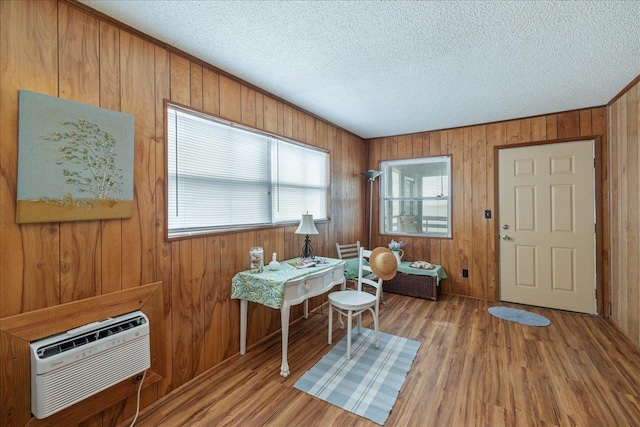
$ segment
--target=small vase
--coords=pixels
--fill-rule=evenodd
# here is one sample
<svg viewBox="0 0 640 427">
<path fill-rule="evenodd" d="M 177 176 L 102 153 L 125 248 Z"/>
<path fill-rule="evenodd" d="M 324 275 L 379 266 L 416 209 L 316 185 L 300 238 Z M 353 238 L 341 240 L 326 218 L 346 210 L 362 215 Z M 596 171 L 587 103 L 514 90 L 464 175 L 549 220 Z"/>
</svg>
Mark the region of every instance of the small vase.
<svg viewBox="0 0 640 427">
<path fill-rule="evenodd" d="M 401 260 L 404 254 L 403 250 L 398 250 L 400 251 L 392 251 L 392 252 L 395 257 L 397 261 L 398 266 L 402 265 L 401 264 Z"/>
</svg>

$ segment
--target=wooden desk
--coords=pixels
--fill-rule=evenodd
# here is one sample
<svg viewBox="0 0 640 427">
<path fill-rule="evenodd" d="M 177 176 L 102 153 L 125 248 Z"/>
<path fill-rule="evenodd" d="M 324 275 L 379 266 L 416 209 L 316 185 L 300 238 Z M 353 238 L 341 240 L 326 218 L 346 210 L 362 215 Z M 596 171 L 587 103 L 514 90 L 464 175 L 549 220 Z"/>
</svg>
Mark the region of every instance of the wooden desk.
<svg viewBox="0 0 640 427">
<path fill-rule="evenodd" d="M 232 283 L 232 298 L 240 299 L 240 354 L 244 355 L 246 350 L 247 310 L 248 300 L 275 308 L 280 308 L 281 314 L 282 349 L 281 377 L 289 377 L 290 371 L 287 359 L 290 306 L 304 302 L 304 317 L 308 319 L 308 299 L 325 293 L 332 289 L 336 284 L 341 284 L 343 290 L 346 282 L 344 276 L 344 261 L 335 259 L 325 258 L 329 264 L 305 269 L 297 269 L 288 265 L 287 261 L 281 263 L 282 269 L 276 273 L 268 270 L 258 274 L 252 274 L 247 271 L 236 274 Z M 275 294 L 277 297 L 264 298 L 265 293 Z M 262 292 L 264 288 L 270 292 Z M 277 274 L 278 280 L 274 279 Z"/>
</svg>

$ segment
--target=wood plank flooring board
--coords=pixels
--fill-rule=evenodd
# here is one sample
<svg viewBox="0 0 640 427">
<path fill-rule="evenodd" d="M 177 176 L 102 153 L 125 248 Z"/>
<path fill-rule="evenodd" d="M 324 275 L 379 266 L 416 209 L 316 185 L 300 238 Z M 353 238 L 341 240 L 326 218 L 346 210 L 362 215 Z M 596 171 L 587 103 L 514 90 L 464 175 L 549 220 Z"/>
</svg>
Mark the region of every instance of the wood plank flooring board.
<svg viewBox="0 0 640 427">
<path fill-rule="evenodd" d="M 606 320 L 583 315 L 536 308 L 527 308 L 548 317 L 552 323 L 546 328 L 527 327 L 493 317 L 487 311 L 489 302 L 446 295 L 437 302 L 386 294 L 386 304 L 381 307 L 381 330 L 419 340 L 422 344 L 388 420 L 388 426 L 626 426 L 637 425 L 640 415 L 640 371 L 640 350 Z M 293 389 L 294 382 L 329 350 L 326 340 L 327 319 L 319 314 L 295 322 L 291 327 L 289 361 L 293 374 L 287 378 L 280 377 L 280 336 L 278 332 L 249 350 L 245 356 L 234 356 L 157 402 L 140 415 L 138 426 L 173 425 L 191 426 L 210 425 L 293 425 L 316 426 L 336 425 L 371 426 L 376 424 Z M 336 342 L 346 333 L 335 324 Z M 371 327 L 368 315 L 364 320 L 364 327 Z"/>
</svg>

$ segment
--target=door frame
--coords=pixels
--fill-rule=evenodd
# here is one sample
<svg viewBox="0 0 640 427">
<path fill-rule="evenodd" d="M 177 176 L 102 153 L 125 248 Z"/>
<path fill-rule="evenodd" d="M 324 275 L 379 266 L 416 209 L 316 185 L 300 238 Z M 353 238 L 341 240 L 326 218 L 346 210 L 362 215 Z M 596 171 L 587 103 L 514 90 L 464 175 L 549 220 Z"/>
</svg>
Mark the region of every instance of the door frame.
<svg viewBox="0 0 640 427">
<path fill-rule="evenodd" d="M 500 285 L 501 281 L 500 272 L 500 246 L 499 242 L 500 230 L 499 205 L 499 150 L 504 149 L 583 141 L 594 140 L 594 157 L 595 161 L 594 180 L 596 227 L 596 242 L 595 249 L 596 263 L 595 267 L 596 277 L 596 302 L 597 316 L 603 318 L 609 318 L 608 308 L 610 304 L 610 289 L 604 289 L 603 273 L 604 269 L 603 242 L 603 217 L 602 194 L 602 176 L 601 135 L 590 135 L 582 137 L 519 143 L 495 146 L 493 151 L 494 167 L 494 204 L 495 220 L 493 226 L 493 235 L 496 275 L 497 282 L 495 288 L 495 300 L 500 302 Z"/>
</svg>

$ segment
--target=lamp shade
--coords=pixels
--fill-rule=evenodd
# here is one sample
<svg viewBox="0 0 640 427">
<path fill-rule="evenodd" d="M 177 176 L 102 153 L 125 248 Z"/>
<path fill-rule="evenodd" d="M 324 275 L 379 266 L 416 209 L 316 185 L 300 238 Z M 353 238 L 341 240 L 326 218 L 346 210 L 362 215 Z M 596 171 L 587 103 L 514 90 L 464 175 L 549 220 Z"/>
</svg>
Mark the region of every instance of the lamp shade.
<svg viewBox="0 0 640 427">
<path fill-rule="evenodd" d="M 365 172 L 361 172 L 361 176 L 362 175 L 367 178 L 367 179 L 372 181 L 382 174 L 382 171 L 369 170 Z"/>
<path fill-rule="evenodd" d="M 316 228 L 314 223 L 312 214 L 303 214 L 299 225 L 295 233 L 296 234 L 308 235 L 315 234 L 319 234 Z"/>
</svg>

